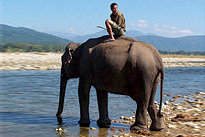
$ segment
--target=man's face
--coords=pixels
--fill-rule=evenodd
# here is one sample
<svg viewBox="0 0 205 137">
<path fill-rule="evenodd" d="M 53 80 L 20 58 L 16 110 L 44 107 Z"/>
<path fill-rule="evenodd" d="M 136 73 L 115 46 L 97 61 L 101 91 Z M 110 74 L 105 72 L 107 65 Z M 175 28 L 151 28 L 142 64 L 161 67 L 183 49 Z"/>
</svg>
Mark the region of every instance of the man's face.
<svg viewBox="0 0 205 137">
<path fill-rule="evenodd" d="M 112 13 L 115 15 L 118 11 L 118 6 L 116 5 L 114 5 L 112 9 Z"/>
</svg>

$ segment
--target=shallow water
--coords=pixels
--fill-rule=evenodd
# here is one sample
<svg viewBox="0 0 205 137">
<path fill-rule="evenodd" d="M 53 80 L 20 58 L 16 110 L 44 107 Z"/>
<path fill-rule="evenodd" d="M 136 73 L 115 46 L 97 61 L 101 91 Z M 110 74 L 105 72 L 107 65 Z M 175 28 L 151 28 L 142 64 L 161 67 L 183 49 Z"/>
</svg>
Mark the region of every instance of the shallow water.
<svg viewBox="0 0 205 137">
<path fill-rule="evenodd" d="M 20 71 L 0 71 L 0 136 L 6 137 L 9 136 L 16 136 L 20 137 L 35 136 L 43 137 L 52 136 L 60 136 L 56 132 L 56 128 L 62 127 L 68 131 L 63 135 L 70 136 L 81 136 L 79 135 L 88 136 L 110 136 L 116 133 L 106 128 L 98 128 L 96 121 L 98 118 L 98 110 L 95 89 L 91 88 L 90 109 L 91 127 L 96 127 L 96 130 L 91 130 L 88 128 L 79 127 L 78 123 L 79 117 L 79 107 L 77 91 L 78 83 L 78 79 L 69 80 L 67 88 L 64 111 L 62 117 L 63 123 L 59 125 L 58 120 L 55 115 L 58 106 L 59 84 L 60 70 L 32 70 L 28 71 L 22 70 Z M 165 73 L 164 94 L 182 95 L 193 94 L 197 92 L 204 92 L 205 86 L 205 81 L 204 77 L 205 67 L 198 67 L 194 68 L 167 68 Z M 126 96 L 109 94 L 109 113 L 110 119 L 119 120 L 119 116 L 133 116 L 137 105 L 130 97 Z M 127 125 L 112 123 L 113 127 L 129 129 L 129 125 Z M 159 101 L 159 89 L 156 95 L 156 100 Z M 166 101 L 167 96 L 163 101 Z"/>
</svg>

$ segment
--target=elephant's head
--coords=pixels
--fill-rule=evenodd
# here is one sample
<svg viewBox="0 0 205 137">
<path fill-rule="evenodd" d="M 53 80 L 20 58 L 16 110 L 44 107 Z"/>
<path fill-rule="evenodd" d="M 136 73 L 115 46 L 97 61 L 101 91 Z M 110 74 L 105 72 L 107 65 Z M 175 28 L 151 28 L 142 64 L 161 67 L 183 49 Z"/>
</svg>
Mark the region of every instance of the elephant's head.
<svg viewBox="0 0 205 137">
<path fill-rule="evenodd" d="M 61 74 L 62 75 L 68 78 L 74 78 L 78 77 L 78 64 L 80 55 L 82 51 L 80 51 L 78 50 L 82 48 L 77 49 L 79 48 L 78 47 L 82 44 L 78 43 L 71 43 L 67 45 L 65 49 L 65 53 L 62 55 L 61 60 L 62 61 Z"/>
<path fill-rule="evenodd" d="M 66 88 L 67 83 L 68 79 L 73 78 L 77 78 L 78 76 L 78 70 L 79 72 L 78 65 L 79 60 L 82 50 L 81 46 L 82 47 L 80 43 L 71 43 L 67 45 L 65 49 L 65 53 L 62 55 L 61 59 L 62 63 L 61 72 L 60 92 L 59 104 L 58 111 L 56 115 L 56 116 L 60 117 L 61 114 L 63 110 L 64 100 Z"/>
</svg>

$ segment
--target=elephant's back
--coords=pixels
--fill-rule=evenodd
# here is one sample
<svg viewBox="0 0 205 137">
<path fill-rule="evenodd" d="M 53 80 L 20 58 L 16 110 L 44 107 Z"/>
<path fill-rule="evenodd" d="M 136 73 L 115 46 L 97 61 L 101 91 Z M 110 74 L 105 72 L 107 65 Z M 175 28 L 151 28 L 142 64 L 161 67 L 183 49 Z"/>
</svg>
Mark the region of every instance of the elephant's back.
<svg viewBox="0 0 205 137">
<path fill-rule="evenodd" d="M 150 45 L 139 41 L 130 41 L 123 39 L 119 40 L 114 41 L 116 42 L 102 43 L 97 45 L 91 49 L 90 54 L 91 63 L 92 69 L 92 73 L 94 78 L 93 81 L 93 85 L 97 88 L 104 90 L 112 91 L 112 93 L 123 94 L 128 94 L 127 92 L 129 88 L 130 79 L 132 81 L 142 81 L 137 79 L 140 77 L 138 76 L 143 77 L 141 73 L 146 71 L 148 76 L 151 73 L 157 71 L 156 63 L 156 59 L 155 58 L 154 53 L 156 49 Z"/>
<path fill-rule="evenodd" d="M 129 57 L 135 60 L 140 63 L 142 63 L 138 61 L 142 61 L 144 62 L 148 61 L 148 62 L 153 64 L 156 65 L 155 63 L 160 62 L 158 61 L 162 61 L 162 59 L 159 53 L 155 47 L 150 44 L 143 42 L 139 41 L 137 42 L 133 42 L 130 49 L 129 53 Z"/>
<path fill-rule="evenodd" d="M 127 60 L 128 56 L 128 52 L 131 42 L 122 44 L 119 40 L 118 41 L 107 43 L 102 43 L 94 47 L 92 50 L 91 56 L 93 80 L 93 85 L 97 88 L 99 89 L 108 91 L 115 94 L 128 94 L 127 91 L 128 85 L 126 79 L 126 73 L 123 72 L 126 65 Z"/>
<path fill-rule="evenodd" d="M 120 71 L 124 66 L 128 58 L 128 53 L 132 42 L 129 41 L 119 40 L 114 41 L 116 42 L 102 43 L 94 47 L 91 52 L 91 56 L 94 67 L 96 67 L 96 69 L 99 69 L 99 67 L 105 69 L 115 69 L 115 73 L 116 71 Z"/>
<path fill-rule="evenodd" d="M 161 58 L 158 52 L 155 47 L 149 44 L 143 42 L 137 41 L 128 40 L 124 39 L 119 39 L 121 40 L 116 40 L 115 42 L 103 43 L 99 44 L 92 48 L 91 52 L 90 50 L 91 58 L 94 68 L 92 69 L 112 70 L 116 72 L 121 72 L 124 67 L 127 67 L 127 64 L 131 63 L 131 67 L 132 69 L 136 67 L 136 65 L 143 66 L 145 67 L 150 64 L 154 66 L 158 62 Z"/>
</svg>

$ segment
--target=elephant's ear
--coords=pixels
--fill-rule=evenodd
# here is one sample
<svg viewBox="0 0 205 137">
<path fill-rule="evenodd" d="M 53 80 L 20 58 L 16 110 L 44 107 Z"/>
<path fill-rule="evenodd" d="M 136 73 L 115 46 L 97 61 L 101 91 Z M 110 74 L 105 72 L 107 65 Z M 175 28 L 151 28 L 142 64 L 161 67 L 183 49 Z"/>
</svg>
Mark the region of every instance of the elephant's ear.
<svg viewBox="0 0 205 137">
<path fill-rule="evenodd" d="M 65 52 L 65 62 L 63 63 L 68 64 L 76 64 L 78 61 L 83 51 L 83 47 L 81 44 L 80 46 L 78 45 L 79 46 L 75 49 L 74 47 L 74 49 L 69 47 L 69 46 L 66 47 Z"/>
<path fill-rule="evenodd" d="M 72 58 L 72 53 L 70 52 L 72 52 L 70 48 L 67 48 L 67 55 L 68 53 L 65 63 L 65 64 L 69 63 L 68 64 L 71 62 Z"/>
<path fill-rule="evenodd" d="M 75 51 L 73 53 L 73 57 L 78 59 L 81 55 L 83 51 L 84 45 L 82 43 L 81 45 L 77 47 Z"/>
</svg>

